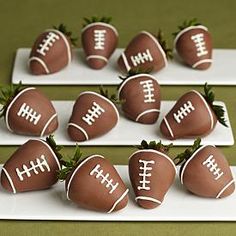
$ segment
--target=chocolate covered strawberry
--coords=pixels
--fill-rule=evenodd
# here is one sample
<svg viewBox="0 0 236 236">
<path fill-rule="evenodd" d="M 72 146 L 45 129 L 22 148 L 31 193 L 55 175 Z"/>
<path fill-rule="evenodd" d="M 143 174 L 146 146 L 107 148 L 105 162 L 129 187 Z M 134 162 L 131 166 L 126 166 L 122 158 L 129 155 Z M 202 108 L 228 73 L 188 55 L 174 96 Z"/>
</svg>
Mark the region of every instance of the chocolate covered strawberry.
<svg viewBox="0 0 236 236">
<path fill-rule="evenodd" d="M 146 72 L 143 73 L 138 71 L 133 71 L 131 70 L 125 78 L 120 77 L 123 81 L 120 86 L 118 92 L 119 99 L 122 101 L 121 106 L 125 116 L 130 119 L 140 123 L 149 124 L 155 123 L 159 117 L 161 96 L 160 93 L 160 87 L 155 77 L 150 75 Z"/>
<path fill-rule="evenodd" d="M 161 123 L 160 129 L 162 134 L 168 139 L 175 139 L 189 137 L 194 137 L 203 136 L 209 134 L 214 128 L 218 120 L 222 125 L 227 126 L 226 121 L 224 117 L 224 111 L 222 106 L 214 104 L 215 94 L 211 91 L 211 87 L 205 84 L 204 89 L 205 94 L 202 94 L 195 90 L 186 93 L 180 97 L 173 107 L 169 112 L 164 118 Z"/>
<path fill-rule="evenodd" d="M 178 155 L 176 158 L 179 164 L 183 162 L 180 169 L 180 174 L 179 174 L 181 182 L 186 188 L 188 190 L 194 194 L 202 197 L 215 198 L 222 198 L 230 195 L 234 192 L 235 188 L 235 181 L 228 163 L 223 153 L 219 149 L 212 145 L 205 145 L 201 147 L 200 146 L 201 139 L 197 139 L 194 143 L 193 147 L 189 148 L 183 153 Z"/>
<path fill-rule="evenodd" d="M 2 187 L 8 191 L 13 193 L 29 191 L 41 190 L 46 189 L 50 187 L 55 184 L 58 180 L 57 176 L 59 171 L 61 170 L 60 160 L 61 156 L 59 152 L 61 148 L 60 146 L 57 146 L 52 136 L 46 137 L 46 141 L 40 139 L 36 140 L 31 139 L 18 148 L 9 159 L 3 166 L 1 174 L 1 183 Z"/>
<path fill-rule="evenodd" d="M 112 100 L 113 94 L 110 99 L 106 91 L 101 91 L 102 94 L 90 91 L 87 91 L 80 94 L 75 103 L 73 109 L 68 125 L 68 133 L 71 139 L 75 141 L 85 141 L 102 135 L 108 132 L 115 127 L 119 119 L 119 113 L 117 109 Z"/>
<path fill-rule="evenodd" d="M 118 65 L 121 71 L 126 73 L 132 69 L 142 68 L 142 70 L 146 70 L 151 68 L 153 72 L 158 71 L 162 69 L 167 66 L 167 60 L 172 57 L 171 50 L 167 46 L 166 42 L 163 38 L 163 34 L 160 30 L 157 36 L 155 36 L 150 33 L 146 31 L 142 31 L 132 39 L 124 51 L 121 55 L 118 60 Z"/>
<path fill-rule="evenodd" d="M 205 69 L 209 68 L 213 61 L 212 58 L 212 42 L 211 35 L 206 27 L 198 23 L 196 19 L 192 19 L 194 20 L 186 21 L 182 24 L 184 25 L 179 26 L 179 31 L 173 34 L 175 38 L 174 42 L 174 46 L 178 54 L 186 64 L 190 66 L 195 69 L 205 70 Z"/>
<path fill-rule="evenodd" d="M 82 38 L 82 46 L 84 50 L 86 57 L 87 62 L 90 67 L 94 69 L 101 69 L 107 64 L 110 57 L 116 48 L 118 41 L 118 33 L 114 26 L 110 25 L 111 19 L 110 17 L 103 17 L 99 18 L 95 17 L 90 18 L 92 19 L 84 18 L 86 23 L 83 26 L 81 38 Z"/>
<path fill-rule="evenodd" d="M 65 187 L 68 200 L 72 201 L 81 207 L 93 210 L 110 213 L 116 211 L 120 210 L 126 206 L 128 202 L 128 190 L 116 170 L 109 161 L 104 158 L 103 156 L 95 154 L 87 157 L 81 161 L 78 160 L 82 155 L 77 147 L 75 155 L 73 159 L 65 163 L 66 168 L 62 170 L 59 176 L 60 179 L 66 179 L 65 183 Z"/>
<path fill-rule="evenodd" d="M 172 160 L 167 154 L 171 145 L 167 146 L 162 145 L 161 142 L 157 143 L 153 141 L 148 144 L 144 139 L 141 144 L 142 145 L 137 148 L 141 149 L 131 155 L 129 159 L 129 174 L 132 185 L 135 195 L 135 199 L 138 205 L 142 207 L 147 209 L 151 209 L 156 207 L 160 205 L 163 201 L 166 194 L 168 190 L 173 183 L 175 178 L 176 170 L 175 164 Z"/>
<path fill-rule="evenodd" d="M 40 90 L 33 87 L 22 87 L 20 83 L 19 85 L 15 86 L 11 85 L 8 87 L 4 87 L 1 89 L 0 102 L 3 106 L 0 112 L 0 116 L 5 118 L 6 125 L 9 131 L 19 134 L 35 136 L 44 136 L 53 133 L 57 129 L 58 125 L 57 113 L 51 102 Z"/>
<path fill-rule="evenodd" d="M 72 45 L 74 45 L 76 39 L 71 37 L 72 33 L 67 31 L 65 25 L 61 24 L 60 23 L 59 27 L 54 27 L 53 29 L 49 29 L 39 35 L 33 45 L 30 55 L 28 63 L 29 63 L 29 68 L 32 74 L 36 75 L 51 74 L 59 71 L 68 65 L 71 61 L 72 57 L 71 52 Z"/>
</svg>

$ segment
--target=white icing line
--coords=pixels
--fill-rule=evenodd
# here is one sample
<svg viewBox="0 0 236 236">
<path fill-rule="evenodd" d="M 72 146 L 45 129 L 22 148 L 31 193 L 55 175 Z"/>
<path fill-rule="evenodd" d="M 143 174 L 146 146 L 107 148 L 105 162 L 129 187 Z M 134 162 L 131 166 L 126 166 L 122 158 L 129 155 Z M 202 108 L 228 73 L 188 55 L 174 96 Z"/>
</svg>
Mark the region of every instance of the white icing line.
<svg viewBox="0 0 236 236">
<path fill-rule="evenodd" d="M 213 61 L 213 59 L 205 59 L 201 60 L 192 65 L 192 68 L 195 68 L 199 65 L 205 63 L 212 63 Z"/>
<path fill-rule="evenodd" d="M 119 87 L 118 92 L 118 96 L 120 96 L 121 91 L 125 85 L 127 83 L 131 80 L 133 79 L 137 79 L 136 78 L 144 76 L 144 77 L 148 77 L 156 81 L 157 82 L 156 78 L 153 76 L 149 74 L 142 73 L 140 74 L 136 74 L 138 75 L 131 76 L 123 82 L 121 86 Z"/>
<path fill-rule="evenodd" d="M 12 179 L 6 169 L 3 167 L 2 170 L 2 172 L 3 170 L 9 182 L 11 187 L 14 194 L 16 193 L 16 190 L 13 182 Z"/>
<path fill-rule="evenodd" d="M 102 26 L 107 27 L 113 30 L 116 35 L 118 36 L 118 33 L 115 27 L 110 24 L 109 24 L 102 22 L 97 22 L 89 24 L 82 29 L 81 32 L 82 33 L 89 28 L 94 26 L 98 25 Z"/>
<path fill-rule="evenodd" d="M 70 186 L 73 178 L 76 173 L 80 167 L 86 163 L 88 161 L 93 158 L 98 157 L 105 159 L 104 158 L 104 157 L 100 155 L 93 155 L 83 160 L 77 167 L 73 172 L 73 173 L 70 178 L 68 183 L 66 191 L 67 199 L 70 200 L 69 195 Z"/>
<path fill-rule="evenodd" d="M 150 201 L 157 203 L 161 205 L 162 202 L 159 200 L 151 197 L 143 196 L 139 196 L 135 198 L 135 201 L 139 200 L 143 200 Z"/>
<path fill-rule="evenodd" d="M 187 166 L 192 159 L 204 148 L 208 146 L 216 147 L 213 145 L 204 145 L 202 146 L 198 149 L 197 149 L 196 153 L 195 151 L 194 153 L 185 163 L 182 169 L 180 177 L 181 184 L 183 184 L 183 178 L 184 172 Z"/>
<path fill-rule="evenodd" d="M 106 213 L 111 213 L 120 202 L 122 201 L 129 191 L 129 189 L 127 189 L 120 197 L 113 205 L 112 208 Z"/>
<path fill-rule="evenodd" d="M 127 71 L 129 71 L 131 68 L 129 64 L 126 56 L 124 52 L 121 54 L 121 55 L 125 66 Z"/>
<path fill-rule="evenodd" d="M 174 138 L 174 135 L 172 130 L 165 116 L 163 119 L 168 130 L 172 138 Z"/>
<path fill-rule="evenodd" d="M 34 57 L 36 56 L 32 57 L 31 57 L 28 62 L 30 63 L 30 62 L 35 60 L 35 61 L 39 62 L 44 69 L 47 74 L 51 73 L 50 72 L 50 71 L 46 64 L 43 60 L 38 57 Z"/>
<path fill-rule="evenodd" d="M 8 106 L 6 111 L 5 120 L 7 128 L 9 131 L 13 132 L 13 131 L 10 127 L 8 119 L 9 112 L 11 108 L 16 101 L 23 93 L 29 91 L 29 90 L 33 90 L 36 88 L 32 87 L 31 87 L 24 89 L 14 97 L 14 98 Z"/>
<path fill-rule="evenodd" d="M 193 29 L 204 29 L 202 30 L 208 31 L 208 28 L 202 25 L 197 25 L 199 26 L 191 26 L 184 29 L 178 33 L 174 40 L 174 48 L 176 45 L 177 41 L 180 37 L 182 35 L 186 32 Z"/>
<path fill-rule="evenodd" d="M 100 59 L 106 62 L 107 64 L 108 60 L 106 57 L 98 55 L 90 55 L 86 57 L 86 59 L 87 61 L 91 59 Z"/>
<path fill-rule="evenodd" d="M 147 110 L 139 114 L 135 120 L 136 121 L 137 121 L 144 115 L 148 113 L 157 112 L 158 113 L 161 111 L 158 109 L 151 109 Z"/>
<path fill-rule="evenodd" d="M 166 67 L 168 63 L 167 59 L 166 54 L 158 41 L 153 35 L 146 31 L 141 31 L 142 34 L 146 34 L 148 36 L 153 40 L 160 51 L 164 59 L 165 66 L 163 67 Z"/>
<path fill-rule="evenodd" d="M 89 137 L 87 133 L 83 128 L 78 125 L 74 123 L 68 123 L 68 127 L 71 126 L 72 126 L 80 130 L 84 135 L 87 141 L 89 138 Z"/>
<path fill-rule="evenodd" d="M 138 150 L 132 154 L 129 158 L 129 160 L 135 155 L 138 153 L 142 153 L 149 152 L 154 153 L 160 155 L 168 160 L 172 165 L 174 168 L 176 174 L 177 172 L 177 170 L 175 165 L 172 159 L 165 154 L 159 151 L 152 149 L 145 149 L 141 150 Z"/>
<path fill-rule="evenodd" d="M 57 115 L 55 112 L 55 114 L 51 116 L 51 117 L 47 122 L 44 127 L 40 135 L 41 137 L 45 135 L 44 134 L 47 128 L 54 118 L 58 116 Z"/>
<path fill-rule="evenodd" d="M 191 91 L 193 92 L 199 96 L 204 103 L 206 107 L 210 117 L 211 122 L 211 126 L 210 129 L 212 130 L 214 125 L 214 121 L 212 113 L 208 103 L 206 101 L 198 91 L 194 90 Z"/>
<path fill-rule="evenodd" d="M 232 184 L 236 181 L 234 179 L 232 180 L 227 184 L 226 184 L 222 190 L 218 193 L 216 197 L 217 199 L 220 198 L 220 197 L 225 190 Z"/>
</svg>

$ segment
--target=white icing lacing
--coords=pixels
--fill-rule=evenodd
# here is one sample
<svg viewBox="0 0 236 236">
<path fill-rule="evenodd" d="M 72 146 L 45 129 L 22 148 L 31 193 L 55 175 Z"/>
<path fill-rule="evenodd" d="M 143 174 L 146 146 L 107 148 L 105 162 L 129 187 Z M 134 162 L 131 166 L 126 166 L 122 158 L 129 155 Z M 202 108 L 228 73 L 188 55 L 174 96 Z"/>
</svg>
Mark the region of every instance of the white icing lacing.
<svg viewBox="0 0 236 236">
<path fill-rule="evenodd" d="M 53 32 L 48 32 L 46 36 L 47 37 L 42 40 L 42 43 L 39 44 L 39 47 L 36 51 L 43 56 L 45 56 L 47 51 L 49 51 L 50 47 L 52 47 L 55 42 L 61 38 L 55 33 Z"/>
<path fill-rule="evenodd" d="M 95 43 L 94 48 L 96 50 L 104 50 L 105 38 L 106 30 L 94 30 L 94 39 Z"/>
<path fill-rule="evenodd" d="M 140 51 L 137 55 L 133 56 L 131 56 L 131 62 L 132 62 L 134 66 L 136 66 L 140 64 L 142 64 L 148 61 L 153 61 L 152 55 L 151 54 L 149 50 L 150 49 L 146 49 L 146 51 L 141 53 Z"/>
<path fill-rule="evenodd" d="M 187 101 L 187 102 L 183 104 L 177 112 L 173 114 L 174 118 L 175 119 L 177 123 L 181 123 L 181 119 L 182 120 L 190 113 L 195 110 L 195 109 L 192 104 L 191 101 Z"/>
<path fill-rule="evenodd" d="M 150 164 L 155 164 L 155 161 L 151 160 L 152 161 L 139 160 L 140 165 L 141 164 L 139 168 L 141 171 L 141 173 L 139 173 L 139 176 L 142 177 L 140 181 L 139 180 L 140 186 L 137 187 L 138 190 L 150 190 L 150 187 L 146 185 L 150 184 L 150 181 L 146 179 L 149 177 L 151 177 L 151 173 L 150 172 L 152 171 L 152 167 L 148 166 Z"/>
<path fill-rule="evenodd" d="M 21 170 L 18 168 L 16 168 L 16 172 L 20 180 L 21 181 L 25 180 L 24 179 L 23 175 L 26 174 L 27 177 L 31 177 L 31 172 L 33 171 L 37 176 L 39 173 L 39 171 L 44 172 L 46 167 L 46 169 L 49 173 L 50 172 L 50 168 L 44 155 L 41 155 L 40 158 L 36 158 L 36 165 L 33 160 L 29 162 L 31 167 L 29 169 L 24 163 L 22 167 L 23 170 Z"/>
<path fill-rule="evenodd" d="M 206 47 L 204 39 L 204 34 L 202 33 L 201 33 L 191 36 L 191 38 L 195 44 L 197 51 L 197 56 L 200 57 L 209 53 L 208 52 L 206 49 Z"/>
<path fill-rule="evenodd" d="M 37 125 L 37 124 L 39 121 L 41 117 L 41 114 L 37 114 L 37 112 L 35 111 L 29 106 L 25 103 L 23 103 L 19 110 L 17 114 L 17 116 L 25 118 L 25 120 L 28 120 L 29 122 L 35 124 L 33 125 Z"/>
<path fill-rule="evenodd" d="M 91 176 L 95 174 L 96 179 L 100 178 L 101 176 L 101 180 L 100 182 L 101 184 L 105 184 L 105 185 L 106 188 L 110 188 L 109 194 L 111 194 L 115 191 L 119 184 L 118 182 L 114 184 L 113 183 L 113 179 L 109 179 L 109 173 L 108 173 L 104 175 L 103 176 L 103 171 L 101 168 L 99 171 L 100 166 L 101 167 L 98 163 L 95 167 L 90 173 Z"/>
<path fill-rule="evenodd" d="M 153 85 L 153 81 L 151 80 L 144 80 L 146 81 L 141 81 L 140 84 L 141 85 L 143 86 L 144 98 L 144 103 L 151 103 L 155 102 L 153 91 L 154 91 Z"/>
<path fill-rule="evenodd" d="M 95 122 L 95 118 L 99 118 L 100 115 L 106 111 L 100 106 L 100 105 L 95 102 L 93 102 L 93 107 L 92 105 L 91 109 L 89 109 L 87 114 L 81 118 L 89 125 L 91 125 Z"/>
<path fill-rule="evenodd" d="M 211 173 L 212 171 L 212 174 L 216 177 L 213 179 L 217 180 L 224 174 L 218 166 L 218 165 L 213 157 L 213 155 L 210 155 L 202 164 L 208 168 Z"/>
</svg>

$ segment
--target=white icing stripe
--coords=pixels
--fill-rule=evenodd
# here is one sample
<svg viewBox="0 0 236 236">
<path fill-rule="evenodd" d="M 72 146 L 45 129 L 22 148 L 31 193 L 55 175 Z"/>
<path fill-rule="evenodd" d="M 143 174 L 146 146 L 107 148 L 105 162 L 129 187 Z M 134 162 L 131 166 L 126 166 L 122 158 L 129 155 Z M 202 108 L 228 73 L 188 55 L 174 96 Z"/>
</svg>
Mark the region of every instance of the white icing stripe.
<svg viewBox="0 0 236 236">
<path fill-rule="evenodd" d="M 161 111 L 158 109 L 150 109 L 148 110 L 147 110 L 139 114 L 135 120 L 137 121 L 144 115 L 148 113 L 157 112 L 158 113 Z"/>
<path fill-rule="evenodd" d="M 173 139 L 174 137 L 174 135 L 172 130 L 165 116 L 164 119 L 163 119 L 170 134 Z"/>
<path fill-rule="evenodd" d="M 155 153 L 159 155 L 160 155 L 168 160 L 172 165 L 174 168 L 176 174 L 177 172 L 177 170 L 175 165 L 172 159 L 170 158 L 165 154 L 159 151 L 152 149 L 145 149 L 143 150 L 138 150 L 132 154 L 129 158 L 129 160 L 138 153 L 146 153 L 144 152 L 149 153 L 147 152 Z"/>
<path fill-rule="evenodd" d="M 126 56 L 124 52 L 121 54 L 121 55 L 125 66 L 127 71 L 128 72 L 131 68 L 129 64 Z"/>
<path fill-rule="evenodd" d="M 70 186 L 73 178 L 76 173 L 80 167 L 86 163 L 86 162 L 95 157 L 105 158 L 103 156 L 99 155 L 93 155 L 83 160 L 77 167 L 74 171 L 69 180 L 66 191 L 67 199 L 70 200 L 69 195 Z"/>
<path fill-rule="evenodd" d="M 168 63 L 167 59 L 166 54 L 158 41 L 153 35 L 146 31 L 141 31 L 142 34 L 146 34 L 148 36 L 153 40 L 157 47 L 160 51 L 163 57 L 165 66 L 163 67 L 166 67 Z"/>
<path fill-rule="evenodd" d="M 55 117 L 57 117 L 57 114 L 55 114 L 52 116 L 51 117 L 47 122 L 44 127 L 40 135 L 41 137 L 45 135 L 44 134 L 47 128 Z"/>
<path fill-rule="evenodd" d="M 96 23 L 92 23 L 84 27 L 81 31 L 81 33 L 82 33 L 89 28 L 97 25 L 100 26 L 98 25 L 102 26 L 107 27 L 113 30 L 116 35 L 118 36 L 118 33 L 115 27 L 110 24 L 109 24 L 102 22 L 94 22 Z"/>
<path fill-rule="evenodd" d="M 220 197 L 225 190 L 232 184 L 236 181 L 234 179 L 232 180 L 226 185 L 225 186 L 218 194 L 216 197 L 217 199 L 220 198 Z"/>
<path fill-rule="evenodd" d="M 34 90 L 36 88 L 32 87 L 28 87 L 30 88 L 23 89 L 20 93 L 18 93 L 8 106 L 6 111 L 5 120 L 7 128 L 9 131 L 13 132 L 13 131 L 10 127 L 8 119 L 9 113 L 10 110 L 13 105 L 20 96 L 24 93 L 30 90 Z"/>
<path fill-rule="evenodd" d="M 143 200 L 150 201 L 157 203 L 161 205 L 162 202 L 159 200 L 151 197 L 143 196 L 139 196 L 135 198 L 135 201 L 139 200 Z"/>
<path fill-rule="evenodd" d="M 47 32 L 51 31 L 56 33 L 60 35 L 64 42 L 66 46 L 67 50 L 68 59 L 68 63 L 67 63 L 68 65 L 71 61 L 71 48 L 69 44 L 68 40 L 65 35 L 61 32 L 57 30 L 51 29 L 50 29 L 45 32 Z"/>
<path fill-rule="evenodd" d="M 72 126 L 80 130 L 84 135 L 87 141 L 89 138 L 89 137 L 86 131 L 81 127 L 74 123 L 68 123 L 68 127 L 71 126 Z"/>
<path fill-rule="evenodd" d="M 29 59 L 29 64 L 31 61 L 35 61 L 34 60 L 39 62 L 44 69 L 47 74 L 51 73 L 50 72 L 50 71 L 46 64 L 43 60 L 38 57 L 34 57 L 36 56 L 32 57 Z"/>
<path fill-rule="evenodd" d="M 179 32 L 175 38 L 174 43 L 174 48 L 175 46 L 177 41 L 180 37 L 182 35 L 186 32 L 193 29 L 202 29 L 206 31 L 208 31 L 208 28 L 202 25 L 197 25 L 199 26 L 191 26 L 186 28 Z"/>
<path fill-rule="evenodd" d="M 98 55 L 90 55 L 86 57 L 86 60 L 95 59 L 100 59 L 106 62 L 107 64 L 108 60 L 106 57 Z"/>
<path fill-rule="evenodd" d="M 205 63 L 211 63 L 214 61 L 211 59 L 205 59 L 201 60 L 192 65 L 192 68 L 195 68 L 199 65 Z"/>
<path fill-rule="evenodd" d="M 13 182 L 12 179 L 6 169 L 3 167 L 2 170 L 2 172 L 3 170 L 9 182 L 11 187 L 14 194 L 16 193 L 16 190 Z"/>
<path fill-rule="evenodd" d="M 136 74 L 138 75 L 131 76 L 123 82 L 121 86 L 119 88 L 118 92 L 118 96 L 120 96 L 121 91 L 125 85 L 125 84 L 129 82 L 130 80 L 135 79 L 139 77 L 147 77 L 152 79 L 156 81 L 157 81 L 155 77 L 149 74 L 146 74 L 142 73 L 140 74 Z"/>
<path fill-rule="evenodd" d="M 111 213 L 120 202 L 122 201 L 129 191 L 129 189 L 127 189 L 121 196 L 113 205 L 112 208 L 106 213 Z"/>
<path fill-rule="evenodd" d="M 201 150 L 206 147 L 209 146 L 216 147 L 213 145 L 204 145 L 202 146 L 198 149 L 196 150 L 198 151 L 194 152 L 194 154 L 187 160 L 182 169 L 180 177 L 181 184 L 183 184 L 183 178 L 184 172 L 188 164 Z"/>
<path fill-rule="evenodd" d="M 196 93 L 201 99 L 205 105 L 209 114 L 211 122 L 211 126 L 210 129 L 212 130 L 214 125 L 214 121 L 212 113 L 208 103 L 206 101 L 198 91 L 192 90 L 192 92 Z"/>
</svg>

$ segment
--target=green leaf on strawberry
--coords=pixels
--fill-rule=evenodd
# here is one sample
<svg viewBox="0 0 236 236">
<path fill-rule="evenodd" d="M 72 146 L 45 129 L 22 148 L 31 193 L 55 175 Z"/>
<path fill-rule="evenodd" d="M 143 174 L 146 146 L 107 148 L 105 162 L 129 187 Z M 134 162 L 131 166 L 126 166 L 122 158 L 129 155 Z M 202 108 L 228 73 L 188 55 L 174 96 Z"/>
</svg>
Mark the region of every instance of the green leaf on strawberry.
<svg viewBox="0 0 236 236">
<path fill-rule="evenodd" d="M 63 148 L 63 146 L 59 145 L 56 144 L 55 140 L 53 135 L 48 135 L 50 136 L 46 137 L 46 142 L 51 148 L 57 157 L 59 161 L 59 163 L 60 161 L 62 165 L 63 163 L 63 155 L 60 153 Z"/>
<path fill-rule="evenodd" d="M 117 104 L 121 104 L 124 102 L 120 100 L 119 99 L 116 94 L 110 94 L 108 90 L 109 89 L 103 89 L 105 88 L 101 85 L 99 88 L 99 90 L 100 94 L 111 101 L 112 103 Z"/>
<path fill-rule="evenodd" d="M 98 22 L 102 22 L 108 24 L 110 24 L 111 20 L 112 22 L 112 17 L 107 17 L 103 16 L 103 17 L 92 16 L 91 18 L 84 17 L 83 19 L 84 19 L 83 27 L 84 27 L 90 24 Z"/>
</svg>

